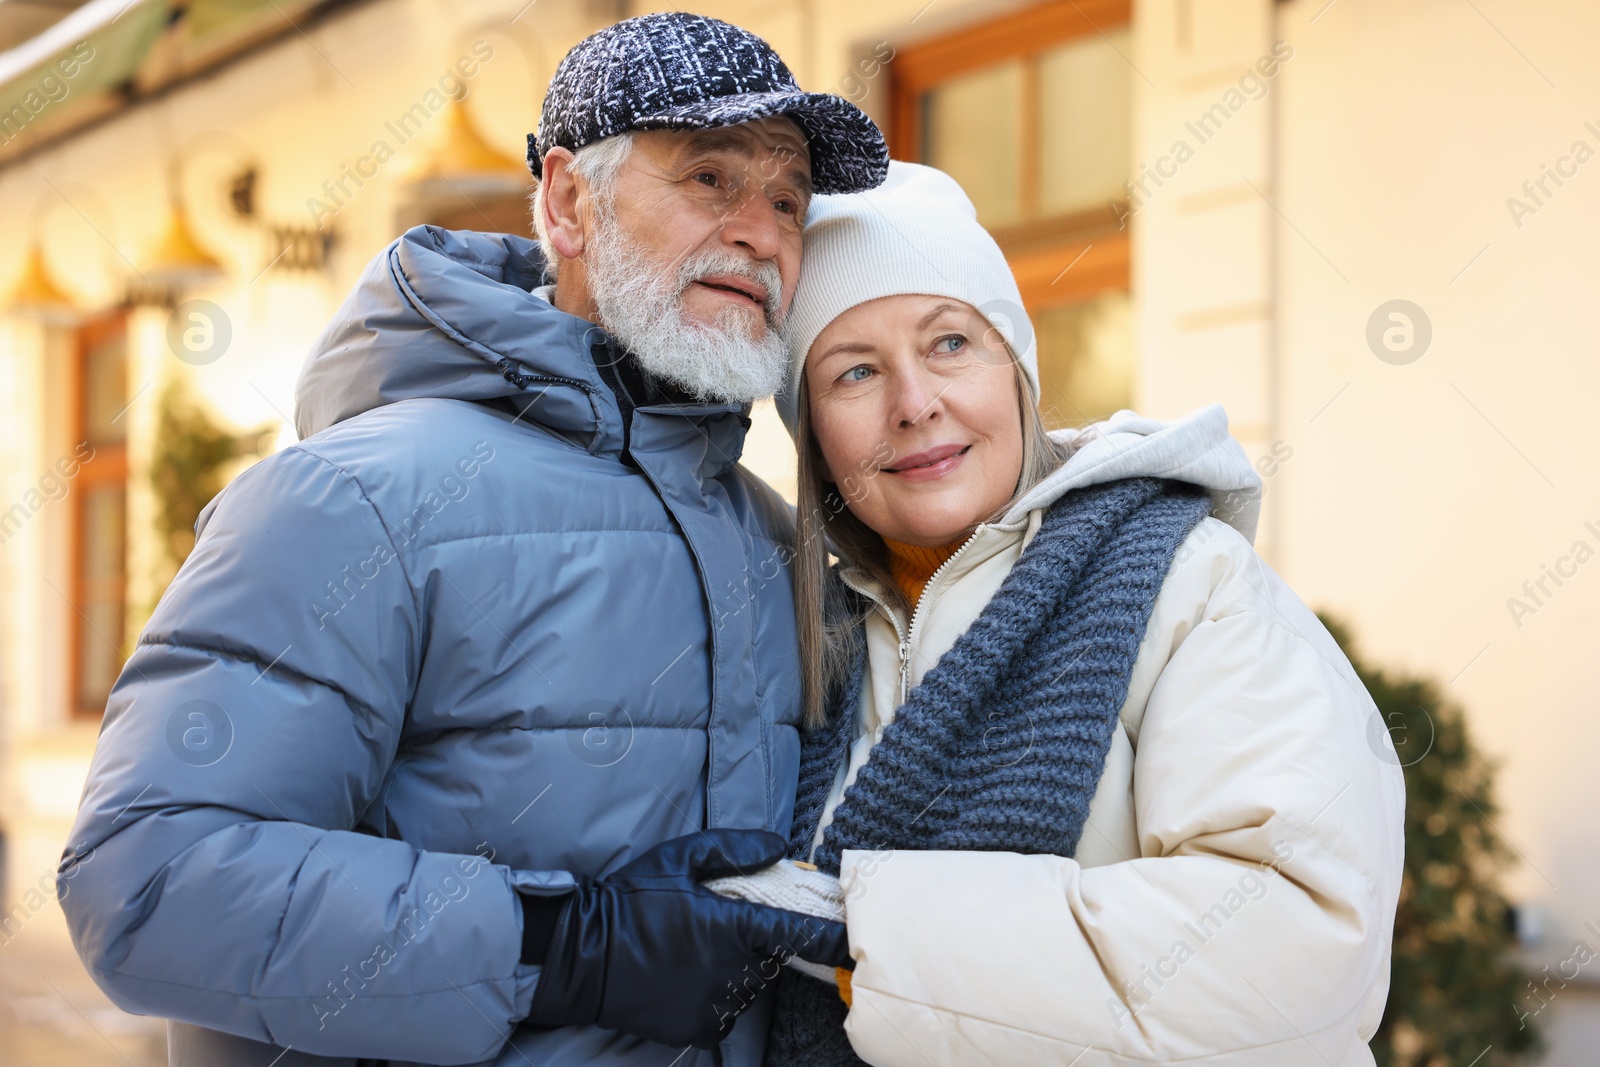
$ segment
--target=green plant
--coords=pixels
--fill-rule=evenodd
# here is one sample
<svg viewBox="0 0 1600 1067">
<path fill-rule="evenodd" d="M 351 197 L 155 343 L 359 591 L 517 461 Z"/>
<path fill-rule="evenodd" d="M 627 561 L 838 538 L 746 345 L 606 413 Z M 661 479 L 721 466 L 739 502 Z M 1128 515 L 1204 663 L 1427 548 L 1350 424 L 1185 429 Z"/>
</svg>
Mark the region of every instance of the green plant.
<svg viewBox="0 0 1600 1067">
<path fill-rule="evenodd" d="M 148 475 L 156 501 L 156 529 L 169 569 L 164 578 L 170 580 L 195 546 L 194 526 L 202 509 L 225 487 L 235 460 L 262 454 L 269 443 L 270 427 L 236 436 L 216 423 L 207 410 L 179 378 L 167 384 L 158 403 L 158 426 Z"/>
<path fill-rule="evenodd" d="M 1462 709 L 1446 699 L 1435 682 L 1374 667 L 1357 656 L 1348 629 L 1335 620 L 1322 619 L 1344 650 L 1372 697 L 1402 763 L 1406 789 L 1404 877 L 1397 910 L 1388 1002 L 1371 1048 L 1380 1067 L 1503 1067 L 1524 1062 L 1543 1047 L 1532 1018 L 1523 1019 L 1517 1009 L 1527 978 L 1510 958 L 1513 942 L 1507 904 L 1498 879 L 1509 859 L 1509 848 L 1494 828 L 1493 763 L 1473 746 Z"/>
</svg>

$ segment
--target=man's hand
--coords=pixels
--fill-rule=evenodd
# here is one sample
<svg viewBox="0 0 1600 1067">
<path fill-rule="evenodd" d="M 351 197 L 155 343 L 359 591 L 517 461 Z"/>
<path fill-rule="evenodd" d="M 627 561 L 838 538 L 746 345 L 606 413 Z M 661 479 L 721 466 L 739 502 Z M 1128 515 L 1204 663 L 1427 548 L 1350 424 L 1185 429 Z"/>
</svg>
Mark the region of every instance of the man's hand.
<svg viewBox="0 0 1600 1067">
<path fill-rule="evenodd" d="M 700 880 L 757 871 L 782 859 L 787 843 L 769 831 L 716 828 L 663 842 L 606 877 L 582 882 L 573 893 L 531 905 L 560 906 L 527 1022 L 547 1027 L 592 1023 L 669 1045 L 713 1048 L 725 1038 L 736 1018 L 778 971 L 772 960 L 796 955 L 831 966 L 844 966 L 850 959 L 845 925 L 723 897 L 701 885 Z"/>
</svg>

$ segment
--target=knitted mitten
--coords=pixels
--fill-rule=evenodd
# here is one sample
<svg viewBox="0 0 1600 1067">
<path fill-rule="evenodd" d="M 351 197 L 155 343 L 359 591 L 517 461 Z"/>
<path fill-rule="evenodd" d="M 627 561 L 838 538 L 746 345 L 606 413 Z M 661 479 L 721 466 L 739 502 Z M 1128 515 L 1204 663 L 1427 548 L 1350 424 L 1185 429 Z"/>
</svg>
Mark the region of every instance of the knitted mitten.
<svg viewBox="0 0 1600 1067">
<path fill-rule="evenodd" d="M 702 884 L 721 895 L 813 916 L 832 922 L 844 922 L 846 917 L 844 893 L 838 879 L 819 870 L 811 864 L 792 860 L 784 860 L 753 874 L 712 879 Z M 787 965 L 830 984 L 838 983 L 835 969 L 808 962 L 796 955 L 787 960 Z"/>
</svg>

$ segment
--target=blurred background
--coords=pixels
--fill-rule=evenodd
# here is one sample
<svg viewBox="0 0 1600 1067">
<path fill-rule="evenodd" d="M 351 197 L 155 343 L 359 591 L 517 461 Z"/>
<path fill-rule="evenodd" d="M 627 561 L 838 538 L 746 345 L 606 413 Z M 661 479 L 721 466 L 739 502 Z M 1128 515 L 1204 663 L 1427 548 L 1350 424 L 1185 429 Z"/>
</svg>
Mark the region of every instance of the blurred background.
<svg viewBox="0 0 1600 1067">
<path fill-rule="evenodd" d="M 1594 1064 L 1600 1041 L 1600 830 L 1593 816 L 1600 722 L 1600 483 L 1593 440 L 1600 371 L 1594 327 L 1600 203 L 1599 7 L 1576 0 L 873 0 L 730 0 L 681 6 L 735 22 L 769 39 L 808 89 L 845 94 L 880 122 L 896 156 L 945 167 L 963 183 L 1014 266 L 1037 336 L 1048 420 L 1072 426 L 1127 406 L 1164 418 L 1220 401 L 1268 487 L 1259 550 L 1304 598 L 1335 621 L 1380 703 L 1373 753 L 1388 730 L 1409 778 L 1408 865 L 1389 1010 L 1375 1047 L 1383 1064 Z M 164 1064 L 164 1024 L 122 1014 L 97 991 L 71 952 L 53 885 L 109 689 L 142 624 L 190 547 L 197 511 L 245 465 L 292 442 L 293 387 L 303 356 L 370 256 L 414 223 L 529 234 L 524 146 L 555 64 L 577 40 L 615 20 L 673 6 L 598 0 L 0 0 L 0 1064 Z M 744 462 L 792 497 L 793 453 L 770 404 L 757 409 Z"/>
</svg>

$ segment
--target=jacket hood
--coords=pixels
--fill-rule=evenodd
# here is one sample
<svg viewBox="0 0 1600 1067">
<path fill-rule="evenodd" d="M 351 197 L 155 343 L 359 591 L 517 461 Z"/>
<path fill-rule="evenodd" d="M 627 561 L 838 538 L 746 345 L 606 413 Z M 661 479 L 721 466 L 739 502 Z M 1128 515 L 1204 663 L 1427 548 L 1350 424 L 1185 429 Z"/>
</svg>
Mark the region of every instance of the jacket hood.
<svg viewBox="0 0 1600 1067">
<path fill-rule="evenodd" d="M 531 292 L 544 281 L 544 263 L 535 241 L 520 237 L 418 226 L 394 241 L 368 264 L 356 286 L 313 347 L 296 386 L 296 427 L 302 439 L 366 411 L 407 399 L 438 398 L 480 401 L 514 397 L 513 406 L 532 421 L 568 435 L 578 435 L 592 451 L 621 436 L 620 416 L 613 393 L 602 383 L 589 349 L 610 337 L 594 324 L 561 311 Z"/>
<path fill-rule="evenodd" d="M 1008 523 L 1024 519 L 1031 510 L 1047 507 L 1071 490 L 1124 478 L 1161 477 L 1195 484 L 1207 489 L 1213 499 L 1213 515 L 1227 522 L 1253 544 L 1260 508 L 1262 481 L 1236 440 L 1229 436 L 1227 414 L 1220 405 L 1210 405 L 1175 421 L 1160 421 L 1125 410 L 1086 428 L 1055 431 L 1050 436 L 1059 443 L 1077 447 L 1068 461 L 1015 502 L 1000 522 Z"/>
</svg>

